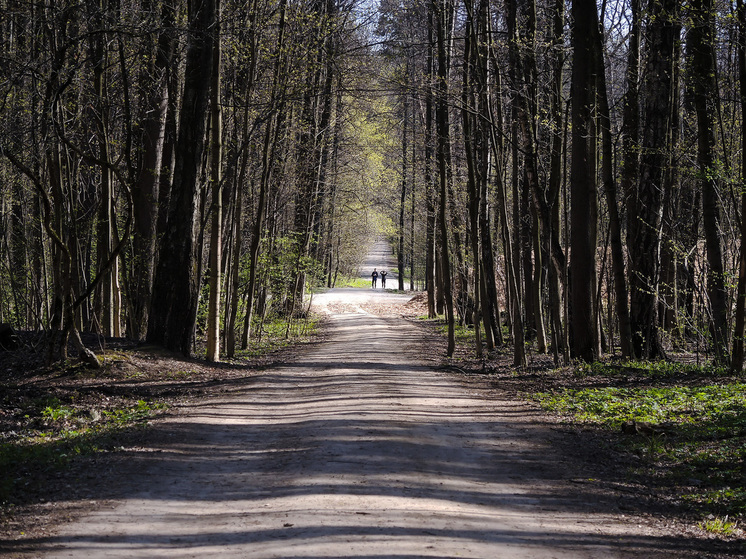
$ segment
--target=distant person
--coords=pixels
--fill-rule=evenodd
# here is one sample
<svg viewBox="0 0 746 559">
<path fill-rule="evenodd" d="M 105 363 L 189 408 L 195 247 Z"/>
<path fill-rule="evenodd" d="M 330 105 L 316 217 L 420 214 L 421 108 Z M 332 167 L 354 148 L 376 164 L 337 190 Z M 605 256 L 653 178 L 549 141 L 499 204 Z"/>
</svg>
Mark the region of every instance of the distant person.
<svg viewBox="0 0 746 559">
<path fill-rule="evenodd" d="M 372 288 L 374 288 L 375 289 L 377 285 L 378 273 L 375 268 L 374 269 L 371 275 L 372 281 Z"/>
<path fill-rule="evenodd" d="M 380 274 L 382 284 L 382 288 L 384 288 L 385 290 L 386 284 L 386 280 L 387 272 L 384 270 L 382 270 Z"/>
</svg>

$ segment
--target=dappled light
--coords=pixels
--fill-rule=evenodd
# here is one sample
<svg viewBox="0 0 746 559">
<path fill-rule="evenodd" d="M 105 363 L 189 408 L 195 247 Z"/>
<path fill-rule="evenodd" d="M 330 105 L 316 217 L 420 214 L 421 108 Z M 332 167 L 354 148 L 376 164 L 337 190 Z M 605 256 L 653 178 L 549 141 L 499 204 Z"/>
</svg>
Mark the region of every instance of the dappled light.
<svg viewBox="0 0 746 559">
<path fill-rule="evenodd" d="M 196 401 L 155 427 L 157 445 L 145 451 L 131 451 L 119 476 L 123 483 L 117 500 L 47 538 L 15 542 L 15 550 L 30 546 L 48 550 L 47 558 L 77 555 L 119 557 L 183 557 L 187 553 L 201 556 L 314 558 L 501 557 L 611 557 L 662 551 L 675 555 L 688 541 L 660 536 L 645 522 L 619 514 L 619 503 L 590 484 L 572 483 L 585 474 L 553 444 L 554 437 L 540 412 L 520 402 L 489 401 L 448 374 L 434 369 L 432 356 L 423 355 L 420 334 L 404 319 L 361 311 L 329 314 L 325 341 L 288 364 L 272 368 L 228 396 Z M 316 304 L 331 305 L 371 294 L 371 290 L 330 290 Z M 385 305 L 390 294 L 378 290 L 378 305 Z"/>
</svg>

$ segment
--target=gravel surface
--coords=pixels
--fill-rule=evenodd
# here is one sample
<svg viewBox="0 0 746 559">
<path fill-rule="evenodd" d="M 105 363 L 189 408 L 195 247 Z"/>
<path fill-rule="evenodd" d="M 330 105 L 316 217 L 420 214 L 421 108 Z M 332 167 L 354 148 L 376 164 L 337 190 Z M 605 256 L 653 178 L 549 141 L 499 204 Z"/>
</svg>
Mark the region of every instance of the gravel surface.
<svg viewBox="0 0 746 559">
<path fill-rule="evenodd" d="M 649 549 L 660 547 L 652 527 L 622 515 L 613 504 L 589 496 L 551 444 L 551 433 L 532 417 L 536 412 L 520 403 L 488 400 L 445 372 L 435 370 L 419 352 L 418 331 L 403 319 L 367 313 L 360 305 L 396 302 L 399 296 L 371 290 L 334 290 L 316 300 L 329 314 L 328 340 L 294 363 L 264 372 L 253 385 L 231 396 L 192 405 L 159 426 L 161 446 L 132 457 L 123 475 L 131 494 L 63 528 L 46 543 L 54 547 L 45 557 L 470 557 L 475 558 L 650 557 Z"/>
<path fill-rule="evenodd" d="M 474 558 L 705 557 L 692 550 L 700 544 L 653 516 L 629 512 L 618 493 L 600 489 L 590 469 L 568 449 L 578 441 L 559 431 L 535 408 L 440 367 L 440 360 L 419 329 L 399 315 L 411 296 L 378 289 L 338 289 L 314 296 L 314 306 L 327 315 L 325 340 L 303 351 L 297 360 L 269 368 L 223 394 L 197 399 L 155 424 L 142 447 L 130 449 L 106 477 L 123 497 L 80 505 L 89 509 L 37 539 L 24 541 L 23 557 L 135 557 L 368 558 L 463 557 Z M 373 261 L 385 260 L 386 248 L 379 244 Z"/>
</svg>

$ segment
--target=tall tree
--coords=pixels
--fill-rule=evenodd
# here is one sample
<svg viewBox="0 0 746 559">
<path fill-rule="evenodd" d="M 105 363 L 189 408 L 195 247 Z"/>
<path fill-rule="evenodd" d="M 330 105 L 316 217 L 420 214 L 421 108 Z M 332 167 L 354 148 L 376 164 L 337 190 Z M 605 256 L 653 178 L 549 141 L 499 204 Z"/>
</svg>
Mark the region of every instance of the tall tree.
<svg viewBox="0 0 746 559">
<path fill-rule="evenodd" d="M 710 329 L 716 360 L 723 365 L 729 364 L 729 356 L 727 326 L 727 296 L 725 286 L 725 274 L 720 236 L 721 221 L 719 200 L 720 196 L 714 150 L 715 144 L 714 129 L 719 97 L 712 93 L 717 91 L 714 44 L 714 9 L 712 0 L 691 0 L 689 13 L 691 24 L 687 37 L 690 65 L 689 78 L 697 121 L 698 166 L 702 192 L 703 220 L 708 265 L 707 290 L 711 310 Z"/>
<path fill-rule="evenodd" d="M 598 31 L 593 35 L 594 49 L 594 56 L 599 104 L 599 115 L 601 135 L 602 182 L 607 202 L 611 251 L 617 316 L 619 324 L 619 337 L 622 356 L 627 358 L 632 356 L 627 280 L 625 266 L 621 219 L 617 191 L 617 183 L 614 174 L 614 162 L 611 113 L 609 103 L 604 59 L 603 36 L 603 22 L 600 22 Z M 633 41 L 635 41 L 634 31 L 630 36 L 630 49 L 634 49 Z M 633 11 L 633 18 L 638 17 Z M 637 7 L 633 5 L 633 10 Z"/>
<path fill-rule="evenodd" d="M 130 306 L 127 332 L 130 337 L 141 341 L 146 335 L 151 304 L 157 245 L 158 203 L 160 196 L 160 185 L 166 129 L 166 117 L 169 103 L 176 103 L 169 96 L 168 82 L 176 46 L 174 26 L 175 10 L 172 0 L 160 3 L 160 19 L 155 41 L 150 34 L 146 35 L 144 48 L 148 62 L 143 68 L 139 80 L 141 84 L 147 84 L 150 77 L 149 87 L 142 88 L 140 124 L 132 141 L 139 147 L 138 165 L 135 170 L 135 180 L 132 191 L 135 216 L 133 233 L 129 296 Z M 148 1 L 143 4 L 143 12 L 159 14 L 157 8 Z"/>
<path fill-rule="evenodd" d="M 598 16 L 595 0 L 575 0 L 572 5 L 573 24 L 572 33 L 572 43 L 574 56 L 572 71 L 572 144 L 571 185 L 571 258 L 570 262 L 572 351 L 575 357 L 588 361 L 596 359 L 599 353 L 596 318 L 594 311 L 596 268 L 597 214 L 596 157 L 596 142 L 594 114 L 596 99 L 596 85 L 593 38 L 598 29 Z"/>
<path fill-rule="evenodd" d="M 735 305 L 735 320 L 733 336 L 733 348 L 731 366 L 734 371 L 739 372 L 743 369 L 744 353 L 744 330 L 746 322 L 746 218 L 746 189 L 744 185 L 746 181 L 746 157 L 742 157 L 741 166 L 741 209 L 740 246 L 738 281 Z M 739 85 L 739 97 L 741 113 L 741 127 L 746 126 L 746 6 L 742 0 L 737 0 L 738 38 L 738 63 Z M 741 151 L 746 154 L 746 134 L 741 133 Z"/>
<path fill-rule="evenodd" d="M 672 103 L 676 61 L 675 48 L 679 33 L 678 12 L 679 3 L 675 0 L 648 0 L 648 36 L 641 95 L 643 101 L 640 170 L 636 187 L 628 200 L 628 247 L 630 254 L 630 318 L 634 356 L 640 358 L 655 358 L 663 355 L 658 325 L 658 297 L 660 250 L 661 245 L 663 205 L 667 170 L 670 163 L 672 143 Z"/>
<path fill-rule="evenodd" d="M 433 166 L 434 128 L 433 124 L 434 98 L 433 85 L 435 70 L 435 60 L 434 11 L 430 0 L 428 4 L 427 47 L 425 75 L 424 111 L 424 140 L 425 144 L 424 155 L 424 174 L 426 205 L 426 254 L 425 275 L 428 303 L 428 317 L 433 319 L 436 315 L 436 206 L 437 193 L 434 179 Z"/>
<path fill-rule="evenodd" d="M 435 114 L 436 118 L 437 154 L 440 194 L 439 217 L 441 270 L 448 328 L 447 356 L 451 356 L 455 350 L 455 319 L 452 293 L 448 227 L 449 222 L 447 211 L 452 178 L 451 155 L 451 136 L 449 110 L 449 85 L 452 38 L 452 28 L 455 10 L 455 4 L 450 0 L 431 0 L 435 15 L 437 54 L 437 81 Z"/>
<path fill-rule="evenodd" d="M 200 255 L 199 234 L 200 197 L 198 191 L 205 140 L 206 119 L 209 112 L 209 97 L 213 60 L 213 44 L 211 29 L 215 22 L 215 0 L 190 0 L 188 7 L 188 45 L 178 139 L 175 148 L 175 163 L 166 228 L 164 232 L 154 282 L 154 295 L 147 335 L 148 341 L 189 355 L 192 350 L 197 313 L 200 279 L 198 272 Z"/>
<path fill-rule="evenodd" d="M 405 86 L 402 96 L 402 108 L 403 112 L 402 125 L 402 164 L 400 194 L 398 231 L 397 265 L 398 271 L 398 289 L 404 291 L 405 259 L 405 210 L 407 195 L 408 161 L 408 146 L 409 112 L 410 102 L 408 89 L 409 85 L 408 83 L 410 74 L 409 67 L 409 60 L 406 61 L 404 73 Z"/>
<path fill-rule="evenodd" d="M 212 73 L 210 81 L 210 180 L 212 192 L 211 233 L 209 260 L 209 298 L 207 322 L 207 359 L 211 361 L 219 361 L 220 353 L 220 324 L 222 277 L 223 209 L 222 150 L 222 135 L 223 131 L 221 101 L 221 17 L 220 0 L 215 0 L 215 15 L 212 27 Z"/>
</svg>

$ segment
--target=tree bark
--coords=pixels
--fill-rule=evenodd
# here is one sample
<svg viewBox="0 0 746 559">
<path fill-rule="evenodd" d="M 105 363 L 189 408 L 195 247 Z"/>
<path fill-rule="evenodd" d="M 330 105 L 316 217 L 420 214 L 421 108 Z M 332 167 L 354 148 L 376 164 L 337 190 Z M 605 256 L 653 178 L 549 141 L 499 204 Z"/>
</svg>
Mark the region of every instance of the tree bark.
<svg viewBox="0 0 746 559">
<path fill-rule="evenodd" d="M 613 143 L 606 81 L 602 29 L 601 24 L 593 36 L 594 44 L 594 61 L 596 70 L 599 106 L 599 115 L 602 140 L 602 182 L 607 201 L 609 225 L 609 231 L 615 294 L 615 307 L 619 324 L 620 347 L 623 359 L 632 357 L 632 349 L 631 342 L 632 338 L 629 315 L 628 294 L 623 245 L 621 219 L 619 211 L 616 182 L 613 166 Z"/>
<path fill-rule="evenodd" d="M 215 4 L 213 0 L 189 0 L 189 25 L 184 87 L 178 139 L 175 149 L 175 165 L 170 200 L 167 226 L 164 232 L 154 284 L 154 297 L 148 329 L 147 340 L 190 356 L 194 339 L 199 291 L 199 206 L 198 183 L 205 141 L 206 116 L 209 109 L 209 93 L 213 62 L 210 29 L 215 20 Z"/>
<path fill-rule="evenodd" d="M 175 47 L 173 32 L 174 9 L 171 2 L 163 2 L 158 41 L 153 47 L 156 52 L 152 66 L 147 69 L 151 82 L 150 89 L 145 91 L 142 101 L 145 108 L 138 142 L 142 147 L 142 158 L 132 190 L 135 217 L 133 235 L 133 258 L 130 291 L 130 314 L 128 322 L 128 335 L 137 340 L 145 339 L 151 303 L 157 246 L 158 204 L 160 193 L 160 182 L 169 98 L 168 75 Z"/>
<path fill-rule="evenodd" d="M 574 54 L 571 89 L 572 103 L 571 220 L 571 318 L 572 348 L 574 357 L 590 362 L 596 359 L 599 353 L 594 305 L 596 269 L 596 250 L 597 234 L 596 230 L 597 208 L 595 125 L 593 115 L 596 99 L 592 36 L 598 29 L 597 7 L 595 0 L 575 0 L 572 4 L 573 21 L 572 40 Z"/>
<path fill-rule="evenodd" d="M 405 257 L 404 251 L 405 247 L 404 237 L 405 235 L 405 208 L 407 193 L 408 138 L 409 102 L 409 95 L 405 86 L 405 90 L 402 96 L 403 106 L 402 137 L 402 170 L 400 190 L 400 198 L 398 236 L 397 265 L 398 269 L 398 290 L 404 291 Z M 406 75 L 408 79 L 409 74 L 409 70 L 407 66 Z"/>
<path fill-rule="evenodd" d="M 746 184 L 746 157 L 742 157 L 741 170 L 741 216 L 739 264 L 738 281 L 735 305 L 735 321 L 733 334 L 731 368 L 735 373 L 742 372 L 744 359 L 744 331 L 746 320 Z M 738 34 L 738 53 L 739 87 L 742 127 L 746 127 L 746 8 L 742 0 L 737 0 Z M 746 153 L 746 134 L 741 133 L 741 147 L 742 153 Z"/>
<path fill-rule="evenodd" d="M 241 348 L 247 349 L 250 335 L 257 281 L 257 270 L 259 263 L 259 253 L 267 206 L 267 199 L 272 173 L 272 158 L 279 140 L 280 132 L 284 118 L 285 97 L 281 92 L 284 88 L 280 80 L 286 80 L 285 63 L 285 57 L 278 55 L 274 64 L 270 102 L 276 105 L 275 110 L 266 123 L 261 166 L 260 189 L 250 246 L 250 263 L 245 320 Z M 287 1 L 282 0 L 280 6 L 278 30 L 278 45 L 281 51 L 285 44 L 286 15 Z"/>
<path fill-rule="evenodd" d="M 436 318 L 436 190 L 433 175 L 433 146 L 435 142 L 433 131 L 433 91 L 434 63 L 434 11 L 431 5 L 428 11 L 428 41 L 426 61 L 426 75 L 424 117 L 424 135 L 425 149 L 424 174 L 426 205 L 426 242 L 425 281 L 427 292 L 428 318 Z"/>
<path fill-rule="evenodd" d="M 447 355 L 452 356 L 455 350 L 455 322 L 449 248 L 447 211 L 452 173 L 450 166 L 450 127 L 448 101 L 448 91 L 451 39 L 451 28 L 455 8 L 451 0 L 438 0 L 434 7 L 436 15 L 438 72 L 436 114 L 437 146 L 437 157 L 439 168 L 440 202 L 439 215 L 442 280 L 448 330 Z"/>
<path fill-rule="evenodd" d="M 209 260 L 209 292 L 207 326 L 207 340 L 206 357 L 208 361 L 216 362 L 220 360 L 220 321 L 222 294 L 223 186 L 222 181 L 222 138 L 221 81 L 221 34 L 220 25 L 221 15 L 220 0 L 213 0 L 215 4 L 215 16 L 212 28 L 212 65 L 210 111 L 210 185 L 212 190 L 211 233 Z"/>
<path fill-rule="evenodd" d="M 639 179 L 629 205 L 628 232 L 628 248 L 630 256 L 630 319 L 632 334 L 632 346 L 635 357 L 651 359 L 663 356 L 658 327 L 658 296 L 660 252 L 664 193 L 667 169 L 670 162 L 671 136 L 671 103 L 675 60 L 674 51 L 678 33 L 678 3 L 674 0 L 649 0 L 648 49 L 641 97 L 645 100 Z"/>
</svg>

